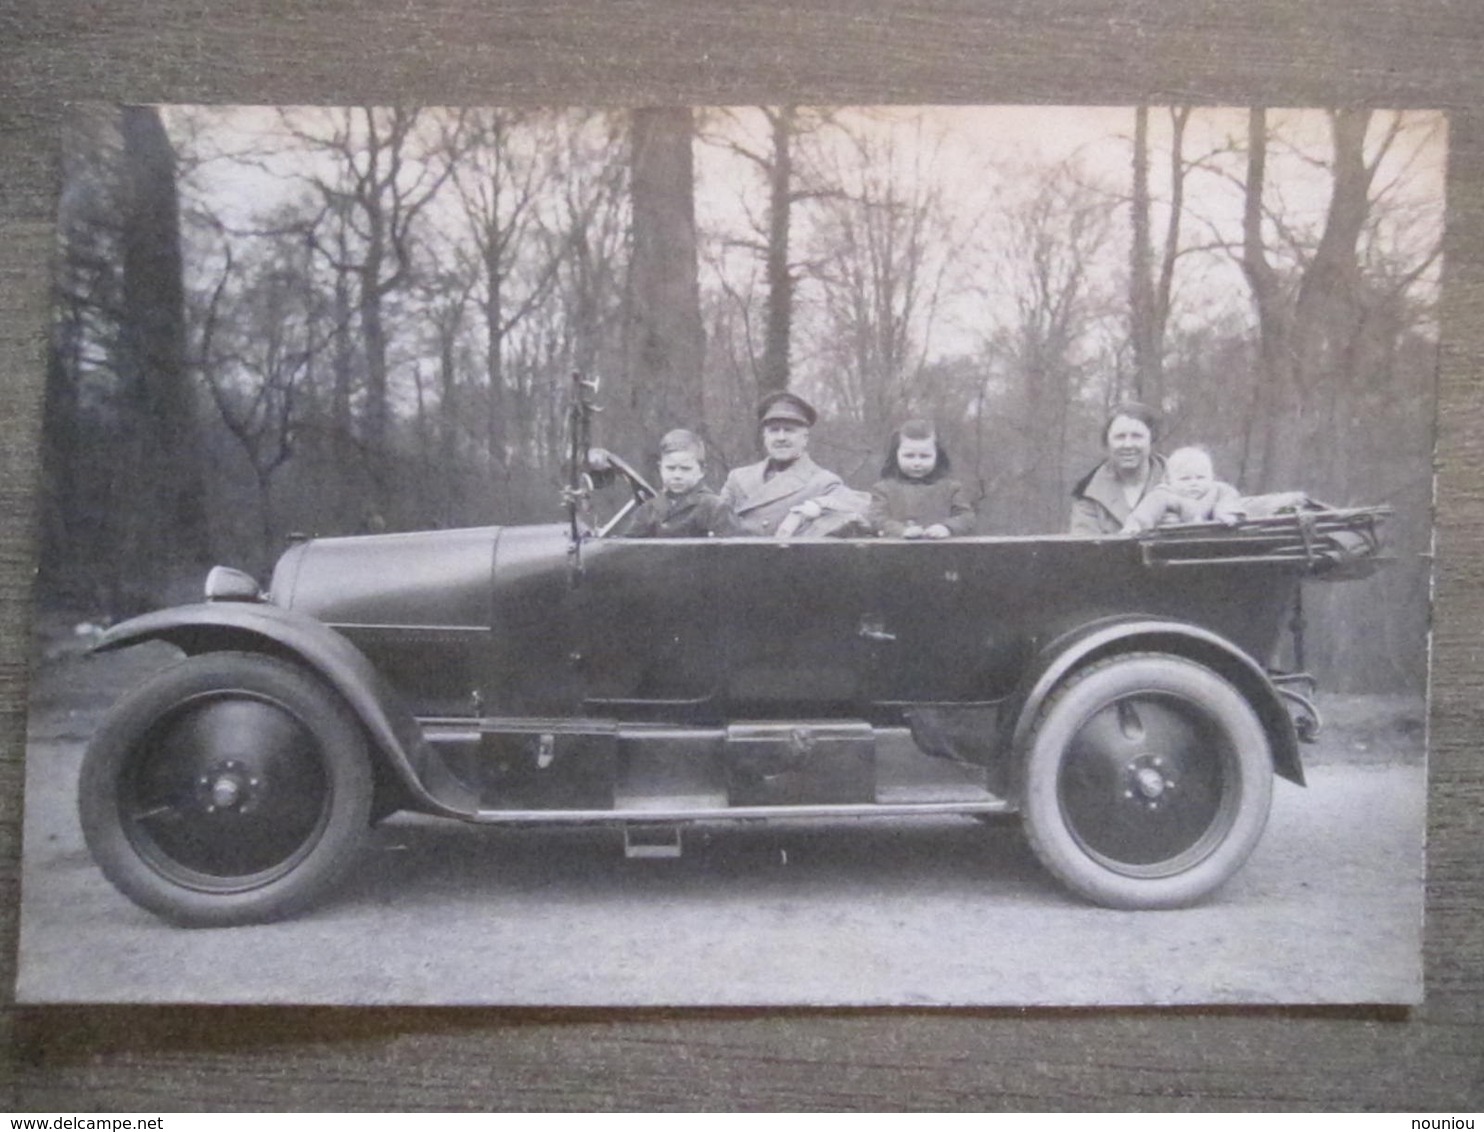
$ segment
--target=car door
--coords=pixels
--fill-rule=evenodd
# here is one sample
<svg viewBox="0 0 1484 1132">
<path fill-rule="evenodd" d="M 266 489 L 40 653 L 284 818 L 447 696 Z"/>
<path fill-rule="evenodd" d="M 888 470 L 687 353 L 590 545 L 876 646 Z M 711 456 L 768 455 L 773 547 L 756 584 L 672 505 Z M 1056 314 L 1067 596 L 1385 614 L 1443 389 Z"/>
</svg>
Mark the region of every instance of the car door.
<svg viewBox="0 0 1484 1132">
<path fill-rule="evenodd" d="M 581 675 L 587 711 L 598 714 L 642 715 L 657 711 L 667 717 L 705 712 L 722 691 L 724 655 L 717 601 L 716 558 L 723 546 L 719 540 L 702 538 L 607 538 L 585 540 L 581 552 L 581 568 L 572 591 L 574 662 Z"/>
<path fill-rule="evenodd" d="M 870 699 L 877 704 L 940 702 L 985 702 L 1009 693 L 1019 675 L 1026 648 L 1023 605 L 1036 586 L 1036 566 L 1030 545 L 1016 546 L 1010 540 L 952 539 L 939 541 L 882 539 L 865 545 L 869 561 L 865 637 L 870 649 Z"/>
<path fill-rule="evenodd" d="M 726 638 L 727 690 L 734 714 L 763 717 L 833 715 L 858 712 L 865 698 L 869 655 L 862 634 L 866 609 L 865 558 L 860 542 L 833 539 L 782 541 L 749 538 L 723 541 L 717 548 L 716 599 Z"/>
</svg>

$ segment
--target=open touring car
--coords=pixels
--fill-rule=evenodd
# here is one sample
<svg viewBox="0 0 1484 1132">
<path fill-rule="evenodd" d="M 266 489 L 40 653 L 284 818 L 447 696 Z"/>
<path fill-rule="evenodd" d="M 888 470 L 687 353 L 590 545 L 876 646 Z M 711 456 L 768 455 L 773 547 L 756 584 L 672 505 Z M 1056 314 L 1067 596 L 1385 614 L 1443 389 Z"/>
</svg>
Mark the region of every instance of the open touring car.
<svg viewBox="0 0 1484 1132">
<path fill-rule="evenodd" d="M 882 539 L 621 539 L 574 522 L 301 540 L 279 559 L 266 593 L 248 576 L 218 567 L 208 576 L 204 603 L 150 613 L 110 629 L 99 649 L 166 640 L 187 655 L 116 705 L 85 753 L 79 805 L 88 847 L 108 878 L 136 903 L 182 925 L 221 925 L 274 919 L 310 906 L 349 868 L 371 823 L 402 809 L 477 823 L 615 823 L 632 853 L 678 852 L 685 825 L 734 819 L 1018 813 L 1034 851 L 1050 872 L 1082 897 L 1116 908 L 1170 908 L 1203 899 L 1241 867 L 1262 835 L 1275 775 L 1303 783 L 1299 743 L 1317 723 L 1307 676 L 1269 670 L 1307 579 L 1361 579 L 1381 562 L 1377 509 L 1321 510 L 1238 524 L 1164 528 L 1136 537 L 977 537 L 924 543 Z M 914 752 L 883 773 L 885 748 Z M 625 466 L 637 498 L 649 489 Z"/>
</svg>

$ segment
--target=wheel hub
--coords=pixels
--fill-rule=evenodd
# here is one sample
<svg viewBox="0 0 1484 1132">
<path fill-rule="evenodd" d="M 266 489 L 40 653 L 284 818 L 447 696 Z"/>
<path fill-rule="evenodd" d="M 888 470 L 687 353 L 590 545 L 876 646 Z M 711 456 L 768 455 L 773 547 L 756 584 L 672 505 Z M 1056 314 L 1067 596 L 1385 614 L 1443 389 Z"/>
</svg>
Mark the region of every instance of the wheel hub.
<svg viewBox="0 0 1484 1132">
<path fill-rule="evenodd" d="M 1135 779 L 1138 791 L 1144 798 L 1152 800 L 1158 798 L 1165 790 L 1165 780 L 1159 772 L 1150 768 L 1142 768 L 1135 773 Z"/>
<path fill-rule="evenodd" d="M 235 778 L 228 776 L 222 776 L 211 786 L 211 793 L 212 803 L 218 807 L 226 807 L 235 804 L 241 794 L 241 782 Z"/>
<path fill-rule="evenodd" d="M 1075 837 L 1089 851 L 1120 871 L 1166 871 L 1183 867 L 1175 862 L 1200 856 L 1220 810 L 1224 793 L 1221 749 L 1212 737 L 1199 707 L 1184 698 L 1147 693 L 1125 695 L 1087 716 L 1069 744 L 1059 781 L 1060 804 Z"/>
<path fill-rule="evenodd" d="M 236 760 L 229 760 L 198 776 L 196 784 L 198 801 L 207 814 L 228 811 L 242 813 L 250 812 L 257 803 L 262 783 L 260 778 L 250 773 L 243 763 Z"/>
<path fill-rule="evenodd" d="M 1124 769 L 1125 788 L 1123 792 L 1125 798 L 1133 799 L 1152 809 L 1158 807 L 1176 787 L 1176 779 L 1170 771 L 1165 758 L 1146 754 L 1138 756 L 1127 764 Z"/>
</svg>

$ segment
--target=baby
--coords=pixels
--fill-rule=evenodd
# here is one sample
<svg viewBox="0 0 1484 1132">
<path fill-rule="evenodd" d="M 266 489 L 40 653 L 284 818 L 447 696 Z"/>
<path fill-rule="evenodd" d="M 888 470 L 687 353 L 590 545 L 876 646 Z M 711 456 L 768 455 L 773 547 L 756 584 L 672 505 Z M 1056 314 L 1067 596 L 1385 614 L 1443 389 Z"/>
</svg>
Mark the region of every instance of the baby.
<svg viewBox="0 0 1484 1132">
<path fill-rule="evenodd" d="M 1167 523 L 1193 523 L 1215 521 L 1231 526 L 1243 517 L 1241 498 L 1236 488 L 1229 484 L 1216 480 L 1210 455 L 1203 447 L 1191 446 L 1177 449 L 1166 459 L 1166 480 L 1153 487 L 1130 514 L 1122 529 L 1125 534 L 1137 533 Z"/>
<path fill-rule="evenodd" d="M 676 429 L 665 434 L 660 443 L 659 473 L 663 492 L 641 504 L 628 518 L 617 533 L 624 537 L 651 537 L 680 538 L 742 535 L 748 533 L 737 518 L 731 506 L 703 485 L 705 453 L 704 441 L 690 430 Z"/>
</svg>

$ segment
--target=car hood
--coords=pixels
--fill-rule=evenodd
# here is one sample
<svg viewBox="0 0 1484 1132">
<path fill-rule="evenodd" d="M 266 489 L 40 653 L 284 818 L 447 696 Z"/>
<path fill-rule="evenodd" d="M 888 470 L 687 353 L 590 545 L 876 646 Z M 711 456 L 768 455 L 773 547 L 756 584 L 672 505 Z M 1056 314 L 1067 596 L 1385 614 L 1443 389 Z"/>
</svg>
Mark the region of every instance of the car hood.
<svg viewBox="0 0 1484 1132">
<path fill-rule="evenodd" d="M 489 628 L 493 554 L 501 527 L 473 528 L 306 540 L 293 546 L 278 560 L 270 585 L 270 601 L 282 607 L 303 613 L 329 624 Z"/>
</svg>

